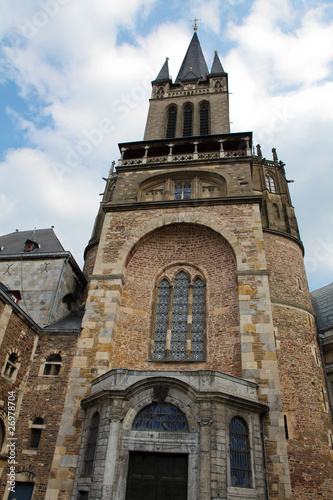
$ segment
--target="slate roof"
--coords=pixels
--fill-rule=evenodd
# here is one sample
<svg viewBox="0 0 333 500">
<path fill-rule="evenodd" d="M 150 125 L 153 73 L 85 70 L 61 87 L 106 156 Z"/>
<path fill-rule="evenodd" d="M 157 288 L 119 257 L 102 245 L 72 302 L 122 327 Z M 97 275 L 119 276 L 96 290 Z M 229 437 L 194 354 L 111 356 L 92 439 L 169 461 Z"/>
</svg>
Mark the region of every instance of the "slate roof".
<svg viewBox="0 0 333 500">
<path fill-rule="evenodd" d="M 0 236 L 0 258 L 6 256 L 21 254 L 27 254 L 24 250 L 25 244 L 28 240 L 37 244 L 37 248 L 27 253 L 34 254 L 39 254 L 63 252 L 65 251 L 63 247 L 51 227 L 46 229 L 38 229 L 31 231 L 17 231 L 6 235 Z"/>
<path fill-rule="evenodd" d="M 224 75 L 226 74 L 220 61 L 217 51 L 215 53 L 213 62 L 210 75 L 214 75 L 216 76 L 220 75 Z"/>
<path fill-rule="evenodd" d="M 175 82 L 175 83 L 179 83 L 181 81 L 186 81 L 185 77 L 186 78 L 191 70 L 191 79 L 195 76 L 197 80 L 203 81 L 207 79 L 208 74 L 208 70 L 207 66 L 200 44 L 196 31 L 193 36 L 184 59 Z"/>
<path fill-rule="evenodd" d="M 76 331 L 81 329 L 82 320 L 84 315 L 84 311 L 75 311 L 61 319 L 43 328 L 42 331 L 51 332 L 58 331 L 56 332 L 62 331 L 66 332 Z"/>
<path fill-rule="evenodd" d="M 156 82 L 165 82 L 170 80 L 168 62 L 168 58 L 166 58 L 166 60 L 161 69 L 155 81 Z"/>
<path fill-rule="evenodd" d="M 317 323 L 318 330 L 321 331 L 327 330 L 333 328 L 333 283 L 330 284 L 312 292 L 311 295 L 312 304 L 317 317 L 316 319 Z"/>
</svg>

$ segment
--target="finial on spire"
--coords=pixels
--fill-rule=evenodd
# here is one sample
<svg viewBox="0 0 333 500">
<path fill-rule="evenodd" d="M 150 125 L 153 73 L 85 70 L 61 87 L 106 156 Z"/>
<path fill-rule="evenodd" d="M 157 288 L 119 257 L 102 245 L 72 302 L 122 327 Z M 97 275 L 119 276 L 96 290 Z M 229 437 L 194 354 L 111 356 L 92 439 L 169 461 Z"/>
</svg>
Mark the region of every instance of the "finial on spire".
<svg viewBox="0 0 333 500">
<path fill-rule="evenodd" d="M 215 49 L 214 54 L 218 54 L 218 51 L 216 50 Z"/>
<path fill-rule="evenodd" d="M 201 19 L 194 18 L 196 19 L 192 20 L 193 24 L 194 22 L 193 27 L 194 31 L 197 31 L 198 29 L 198 27 L 197 22 L 201 20 Z"/>
</svg>

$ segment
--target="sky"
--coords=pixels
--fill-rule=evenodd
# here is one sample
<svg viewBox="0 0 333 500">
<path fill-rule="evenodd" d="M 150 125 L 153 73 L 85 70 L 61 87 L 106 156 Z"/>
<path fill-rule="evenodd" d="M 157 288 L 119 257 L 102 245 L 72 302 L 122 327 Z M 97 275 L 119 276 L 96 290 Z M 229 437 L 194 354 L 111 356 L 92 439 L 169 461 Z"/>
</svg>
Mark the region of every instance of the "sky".
<svg viewBox="0 0 333 500">
<path fill-rule="evenodd" d="M 118 142 L 142 141 L 152 82 L 168 56 L 171 76 L 175 79 L 193 33 L 193 19 L 198 18 L 198 35 L 209 69 L 216 49 L 229 78 L 231 132 L 253 131 L 255 144 L 261 144 L 263 156 L 272 160 L 272 147 L 276 148 L 279 159 L 285 163 L 287 178 L 294 181 L 289 186 L 305 250 L 305 259 L 310 291 L 333 282 L 333 153 L 333 1 L 306 0 L 121 0 L 2 0 L 0 7 L 0 234 L 53 226 L 63 246 L 72 253 L 82 268 L 83 252 L 91 233 L 111 163 L 119 159 Z"/>
</svg>

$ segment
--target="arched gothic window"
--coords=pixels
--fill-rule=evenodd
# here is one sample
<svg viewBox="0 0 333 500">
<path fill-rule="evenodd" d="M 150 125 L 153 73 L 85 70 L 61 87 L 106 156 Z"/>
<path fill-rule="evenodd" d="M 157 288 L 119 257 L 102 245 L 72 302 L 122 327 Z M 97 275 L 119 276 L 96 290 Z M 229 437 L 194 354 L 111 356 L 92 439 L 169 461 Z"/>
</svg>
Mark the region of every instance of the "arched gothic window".
<svg viewBox="0 0 333 500">
<path fill-rule="evenodd" d="M 200 109 L 200 135 L 208 135 L 209 133 L 209 103 L 205 102 L 201 104 Z"/>
<path fill-rule="evenodd" d="M 266 186 L 268 191 L 272 193 L 276 193 L 275 181 L 272 175 L 268 173 L 267 172 L 265 179 L 266 177 Z"/>
<path fill-rule="evenodd" d="M 277 204 L 273 203 L 273 209 L 274 215 L 277 217 L 275 218 L 280 218 L 280 213 L 279 208 Z"/>
<path fill-rule="evenodd" d="M 99 413 L 96 412 L 92 417 L 90 427 L 88 432 L 88 436 L 85 453 L 84 470 L 83 477 L 91 477 L 93 471 L 93 467 L 96 449 L 98 433 L 100 417 L 99 418 Z"/>
<path fill-rule="evenodd" d="M 179 361 L 202 361 L 204 358 L 204 321 L 205 287 L 203 280 L 197 277 L 191 285 L 189 275 L 183 271 L 179 271 L 172 285 L 165 277 L 160 283 L 158 290 L 158 295 L 156 315 L 153 358 L 162 361 L 166 360 Z"/>
<path fill-rule="evenodd" d="M 43 418 L 39 417 L 36 417 L 33 422 L 31 426 L 30 444 L 30 448 L 33 449 L 38 449 L 39 444 L 43 427 L 44 423 Z"/>
<path fill-rule="evenodd" d="M 188 422 L 184 413 L 175 406 L 168 403 L 161 402 L 159 403 L 154 403 L 146 407 L 139 412 L 133 423 L 132 430 L 139 431 L 173 432 L 189 432 Z"/>
<path fill-rule="evenodd" d="M 174 104 L 168 108 L 167 126 L 166 133 L 166 138 L 171 138 L 175 137 L 176 133 L 176 128 L 177 112 L 177 108 Z"/>
<path fill-rule="evenodd" d="M 250 488 L 250 457 L 249 448 L 248 429 L 246 423 L 240 417 L 236 417 L 231 420 L 229 429 L 230 449 L 230 462 L 231 484 L 232 486 L 237 487 Z"/>
<path fill-rule="evenodd" d="M 184 109 L 183 126 L 183 136 L 186 137 L 191 136 L 192 134 L 193 111 L 192 105 L 188 104 L 187 104 Z"/>
</svg>

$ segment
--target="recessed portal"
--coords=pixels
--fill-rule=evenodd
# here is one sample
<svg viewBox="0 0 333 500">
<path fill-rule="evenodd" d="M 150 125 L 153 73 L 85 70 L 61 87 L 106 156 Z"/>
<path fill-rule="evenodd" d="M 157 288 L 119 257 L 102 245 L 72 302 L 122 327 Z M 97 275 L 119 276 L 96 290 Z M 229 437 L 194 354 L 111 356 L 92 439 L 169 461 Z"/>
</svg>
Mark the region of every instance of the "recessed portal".
<svg viewBox="0 0 333 500">
<path fill-rule="evenodd" d="M 131 452 L 129 461 L 126 500 L 187 500 L 187 487 L 188 459 L 188 455 L 153 453 Z"/>
</svg>

